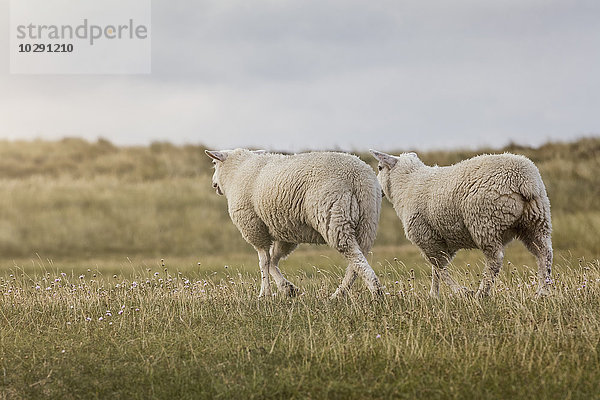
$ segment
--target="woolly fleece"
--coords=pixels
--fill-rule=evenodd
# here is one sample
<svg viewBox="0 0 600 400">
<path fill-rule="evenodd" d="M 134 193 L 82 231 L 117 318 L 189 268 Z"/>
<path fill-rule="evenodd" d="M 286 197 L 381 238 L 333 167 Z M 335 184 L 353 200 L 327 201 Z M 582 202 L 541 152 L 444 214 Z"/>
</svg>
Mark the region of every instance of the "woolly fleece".
<svg viewBox="0 0 600 400">
<path fill-rule="evenodd" d="M 480 296 L 487 295 L 502 264 L 505 245 L 513 239 L 520 239 L 537 259 L 539 287 L 538 294 L 546 294 L 550 278 L 552 262 L 551 225 L 550 203 L 540 174 L 533 162 L 523 156 L 511 154 L 481 155 L 447 167 L 427 166 L 412 152 L 394 156 L 371 150 L 379 162 L 378 179 L 385 195 L 392 203 L 404 227 L 407 238 L 421 249 L 423 254 L 433 265 L 431 295 L 438 296 L 440 276 L 455 291 L 464 290 L 448 274 L 446 267 L 458 250 L 476 248 L 481 249 L 486 257 L 487 264 L 478 292 Z"/>
<path fill-rule="evenodd" d="M 333 296 L 337 296 L 347 292 L 358 274 L 362 276 L 370 290 L 376 294 L 381 294 L 381 288 L 377 277 L 364 256 L 371 248 L 375 239 L 381 204 L 381 190 L 374 171 L 356 156 L 332 152 L 318 152 L 293 155 L 285 155 L 237 149 L 228 151 L 206 151 L 215 165 L 213 187 L 227 198 L 229 215 L 245 240 L 257 249 L 262 275 L 261 296 L 270 295 L 268 279 L 269 273 L 273 276 L 279 289 L 290 295 L 296 294 L 297 289 L 283 277 L 278 268 L 278 261 L 292 252 L 299 243 L 327 244 L 337 250 L 350 261 L 342 283 Z"/>
</svg>

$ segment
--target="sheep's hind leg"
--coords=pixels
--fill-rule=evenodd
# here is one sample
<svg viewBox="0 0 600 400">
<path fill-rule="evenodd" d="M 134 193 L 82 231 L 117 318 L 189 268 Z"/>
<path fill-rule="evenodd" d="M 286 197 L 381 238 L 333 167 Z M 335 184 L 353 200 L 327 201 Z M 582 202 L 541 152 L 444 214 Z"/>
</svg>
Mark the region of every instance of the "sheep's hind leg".
<svg viewBox="0 0 600 400">
<path fill-rule="evenodd" d="M 280 291 L 286 295 L 292 297 L 297 295 L 299 291 L 294 285 L 285 278 L 278 267 L 278 262 L 288 256 L 297 246 L 297 244 L 288 242 L 276 241 L 271 248 L 271 262 L 269 271 L 276 283 L 279 291 Z"/>
<path fill-rule="evenodd" d="M 257 249 L 258 254 L 259 258 L 259 263 L 261 274 L 261 287 L 259 297 L 271 297 L 271 292 L 269 278 L 270 254 L 268 249 Z"/>
<path fill-rule="evenodd" d="M 551 273 L 553 258 L 553 253 L 550 236 L 544 237 L 539 236 L 532 240 L 523 242 L 529 250 L 536 258 L 538 269 L 538 283 L 537 296 L 544 296 L 550 294 L 549 288 L 551 283 Z"/>
<path fill-rule="evenodd" d="M 437 267 L 433 266 L 432 267 L 432 279 L 431 288 L 429 293 L 430 297 L 434 297 L 435 298 L 439 297 L 439 273 Z"/>
<path fill-rule="evenodd" d="M 356 235 L 356 228 L 360 217 L 358 204 L 356 198 L 349 193 L 345 193 L 339 200 L 330 205 L 323 214 L 327 218 L 323 218 L 317 230 L 331 247 L 339 251 L 349 262 L 345 275 L 340 285 L 331 297 L 334 298 L 347 293 L 356 278 L 356 275 L 360 275 L 364 280 L 371 293 L 378 296 L 383 295 L 383 290 L 375 273 L 369 264 L 359 245 Z"/>
<path fill-rule="evenodd" d="M 486 265 L 479 288 L 476 294 L 479 297 L 483 297 L 488 295 L 491 287 L 494 283 L 495 279 L 501 268 L 503 262 L 504 254 L 503 246 L 500 245 L 492 248 L 488 248 L 483 250 L 486 257 Z"/>
<path fill-rule="evenodd" d="M 347 293 L 354 281 L 359 274 L 362 277 L 371 293 L 375 296 L 381 297 L 383 294 L 383 290 L 375 273 L 364 255 L 360 250 L 358 244 L 354 243 L 347 249 L 337 249 L 348 259 L 349 263 L 343 281 L 331 297 L 334 298 Z"/>
</svg>

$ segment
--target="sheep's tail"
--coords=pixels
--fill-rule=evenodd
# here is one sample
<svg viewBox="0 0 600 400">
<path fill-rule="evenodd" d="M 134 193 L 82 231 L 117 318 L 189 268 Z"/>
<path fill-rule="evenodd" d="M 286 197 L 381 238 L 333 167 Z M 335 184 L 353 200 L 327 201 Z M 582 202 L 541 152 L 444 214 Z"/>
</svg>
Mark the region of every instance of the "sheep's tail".
<svg viewBox="0 0 600 400">
<path fill-rule="evenodd" d="M 517 190 L 524 200 L 523 217 L 528 223 L 532 223 L 549 235 L 551 232 L 551 223 L 550 202 L 542 178 L 536 166 L 531 163 L 533 169 L 528 171 L 530 173 L 524 175 Z"/>
<path fill-rule="evenodd" d="M 372 184 L 360 186 L 353 197 L 353 202 L 356 201 L 358 206 L 358 214 L 359 218 L 356 230 L 357 240 L 362 252 L 366 256 L 373 246 L 376 236 L 380 216 L 382 192 L 376 179 Z"/>
</svg>

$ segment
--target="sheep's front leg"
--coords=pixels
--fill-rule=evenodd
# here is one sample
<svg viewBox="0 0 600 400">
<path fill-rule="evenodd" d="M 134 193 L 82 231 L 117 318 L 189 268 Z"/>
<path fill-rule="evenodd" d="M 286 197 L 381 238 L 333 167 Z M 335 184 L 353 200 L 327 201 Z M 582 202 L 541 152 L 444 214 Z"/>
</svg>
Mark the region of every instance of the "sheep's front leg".
<svg viewBox="0 0 600 400">
<path fill-rule="evenodd" d="M 298 244 L 279 241 L 276 241 L 271 248 L 271 264 L 269 270 L 277 285 L 278 290 L 291 297 L 296 296 L 299 291 L 294 285 L 285 278 L 278 267 L 278 264 L 280 260 L 288 256 L 297 246 Z"/>
<path fill-rule="evenodd" d="M 469 289 L 457 283 L 450 275 L 447 269 L 447 266 L 455 254 L 446 250 L 442 251 L 436 250 L 425 253 L 428 260 L 432 265 L 432 282 L 430 292 L 431 297 L 439 297 L 439 284 L 440 278 L 449 286 L 453 293 L 468 292 Z"/>
<path fill-rule="evenodd" d="M 491 287 L 494 283 L 495 279 L 501 268 L 503 261 L 504 254 L 503 247 L 501 246 L 496 248 L 490 249 L 485 249 L 484 253 L 486 257 L 486 266 L 482 278 L 480 286 L 477 292 L 477 297 L 483 297 L 488 295 Z"/>
<path fill-rule="evenodd" d="M 261 287 L 259 297 L 271 296 L 271 292 L 269 278 L 270 258 L 269 249 L 257 249 L 259 259 L 259 263 L 261 274 Z"/>
<path fill-rule="evenodd" d="M 438 270 L 438 272 L 441 278 L 451 289 L 455 293 L 469 294 L 469 295 L 473 294 L 473 291 L 467 287 L 458 284 L 450 275 L 446 265 L 444 267 Z"/>
</svg>

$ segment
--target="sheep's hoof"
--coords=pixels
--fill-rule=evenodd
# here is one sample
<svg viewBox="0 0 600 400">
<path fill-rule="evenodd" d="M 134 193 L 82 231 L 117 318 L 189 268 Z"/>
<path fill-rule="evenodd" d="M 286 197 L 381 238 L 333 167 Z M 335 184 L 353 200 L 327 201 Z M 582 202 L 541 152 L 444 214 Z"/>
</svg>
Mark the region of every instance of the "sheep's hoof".
<svg viewBox="0 0 600 400">
<path fill-rule="evenodd" d="M 287 297 L 295 297 L 299 295 L 300 291 L 300 290 L 291 283 L 286 283 L 283 289 L 283 291 Z"/>
<path fill-rule="evenodd" d="M 485 298 L 489 296 L 489 293 L 481 290 L 480 289 L 475 292 L 475 298 L 481 299 Z"/>
<path fill-rule="evenodd" d="M 457 293 L 466 297 L 472 297 L 476 295 L 475 291 L 474 291 L 469 288 L 462 286 Z"/>
<path fill-rule="evenodd" d="M 430 290 L 429 293 L 429 297 L 433 299 L 439 299 L 439 292 L 437 292 Z"/>
<path fill-rule="evenodd" d="M 540 298 L 549 296 L 551 294 L 547 287 L 540 287 L 536 293 L 536 298 Z"/>
</svg>

